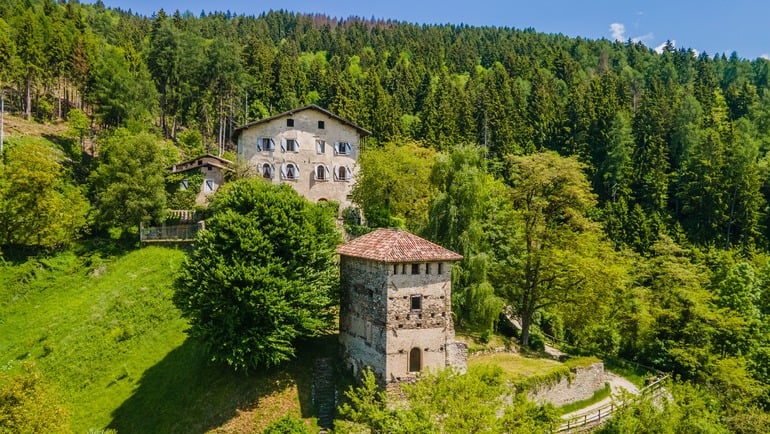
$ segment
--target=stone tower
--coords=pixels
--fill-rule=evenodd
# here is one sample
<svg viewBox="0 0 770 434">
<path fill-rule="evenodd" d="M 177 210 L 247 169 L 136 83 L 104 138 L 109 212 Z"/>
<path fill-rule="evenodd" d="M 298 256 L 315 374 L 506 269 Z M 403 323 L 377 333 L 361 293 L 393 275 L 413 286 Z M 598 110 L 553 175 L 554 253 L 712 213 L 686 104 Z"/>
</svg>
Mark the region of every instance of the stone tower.
<svg viewBox="0 0 770 434">
<path fill-rule="evenodd" d="M 466 368 L 467 349 L 464 343 L 456 342 L 451 309 L 451 266 L 453 262 L 462 259 L 460 255 L 405 231 L 393 229 L 379 229 L 355 239 L 339 247 L 341 284 L 340 341 L 344 363 L 357 376 L 365 366 L 370 367 L 382 385 L 410 380 L 423 370 L 452 367 L 461 372 Z"/>
</svg>

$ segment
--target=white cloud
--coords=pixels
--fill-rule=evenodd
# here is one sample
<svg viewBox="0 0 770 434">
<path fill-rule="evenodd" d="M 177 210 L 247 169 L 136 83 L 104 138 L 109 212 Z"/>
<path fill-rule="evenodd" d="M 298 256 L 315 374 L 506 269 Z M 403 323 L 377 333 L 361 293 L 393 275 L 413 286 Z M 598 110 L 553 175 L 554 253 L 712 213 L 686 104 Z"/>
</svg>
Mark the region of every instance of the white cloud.
<svg viewBox="0 0 770 434">
<path fill-rule="evenodd" d="M 644 35 L 638 36 L 631 38 L 632 42 L 636 43 L 648 41 L 654 38 L 654 36 L 652 32 L 651 32 Z"/>
<path fill-rule="evenodd" d="M 671 40 L 669 41 L 663 42 L 663 43 L 659 45 L 654 48 L 654 51 L 660 54 L 662 53 L 666 45 L 670 42 L 672 46 L 676 47 L 676 40 Z"/>
<path fill-rule="evenodd" d="M 620 23 L 611 23 L 609 29 L 611 33 L 613 40 L 623 42 L 625 39 L 624 32 L 625 34 L 625 28 L 624 24 Z"/>
<path fill-rule="evenodd" d="M 766 53 L 763 54 L 759 56 L 762 58 L 768 60 L 770 60 L 770 54 Z"/>
<path fill-rule="evenodd" d="M 609 28 L 611 35 L 612 39 L 619 42 L 624 42 L 628 39 L 625 34 L 627 29 L 623 23 L 611 23 Z M 645 42 L 655 38 L 652 32 L 646 34 L 638 36 L 632 37 L 630 39 L 633 43 Z"/>
</svg>

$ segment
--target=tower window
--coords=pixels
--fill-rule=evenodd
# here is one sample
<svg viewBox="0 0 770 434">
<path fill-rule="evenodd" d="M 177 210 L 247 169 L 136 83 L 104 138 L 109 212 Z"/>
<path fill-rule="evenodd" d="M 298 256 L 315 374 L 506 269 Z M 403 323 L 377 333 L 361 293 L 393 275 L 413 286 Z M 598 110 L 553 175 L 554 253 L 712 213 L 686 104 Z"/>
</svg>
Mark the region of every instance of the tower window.
<svg viewBox="0 0 770 434">
<path fill-rule="evenodd" d="M 420 372 L 422 363 L 421 362 L 421 351 L 419 347 L 415 347 L 410 350 L 409 355 L 409 363 L 408 361 L 409 368 L 409 372 Z"/>
<path fill-rule="evenodd" d="M 410 299 L 410 307 L 411 311 L 421 311 L 422 307 L 422 295 L 412 295 Z"/>
</svg>

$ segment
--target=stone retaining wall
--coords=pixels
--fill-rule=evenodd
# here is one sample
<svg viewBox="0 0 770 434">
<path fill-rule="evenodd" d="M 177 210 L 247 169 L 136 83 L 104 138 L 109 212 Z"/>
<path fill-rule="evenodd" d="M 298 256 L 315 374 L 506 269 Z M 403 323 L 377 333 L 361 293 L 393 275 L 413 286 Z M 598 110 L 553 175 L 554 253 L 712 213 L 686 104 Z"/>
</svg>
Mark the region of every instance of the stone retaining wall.
<svg viewBox="0 0 770 434">
<path fill-rule="evenodd" d="M 539 386 L 530 391 L 528 395 L 528 399 L 541 404 L 549 402 L 558 407 L 567 404 L 591 398 L 596 391 L 605 387 L 606 378 L 603 363 L 599 362 L 586 367 L 576 367 L 571 369 L 572 375 L 568 378 L 562 378 L 558 383 Z"/>
</svg>

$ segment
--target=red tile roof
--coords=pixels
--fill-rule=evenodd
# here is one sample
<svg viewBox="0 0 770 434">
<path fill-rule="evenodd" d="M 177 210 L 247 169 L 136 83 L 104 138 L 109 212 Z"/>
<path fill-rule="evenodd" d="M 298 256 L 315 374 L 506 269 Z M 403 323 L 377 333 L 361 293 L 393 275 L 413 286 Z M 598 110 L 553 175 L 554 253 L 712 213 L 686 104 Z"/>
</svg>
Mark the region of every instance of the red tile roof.
<svg viewBox="0 0 770 434">
<path fill-rule="evenodd" d="M 408 232 L 397 229 L 379 229 L 354 239 L 347 243 L 337 248 L 337 253 L 344 256 L 363 258 L 383 262 L 415 262 L 454 261 L 461 260 L 462 256 L 456 253 Z"/>
</svg>

